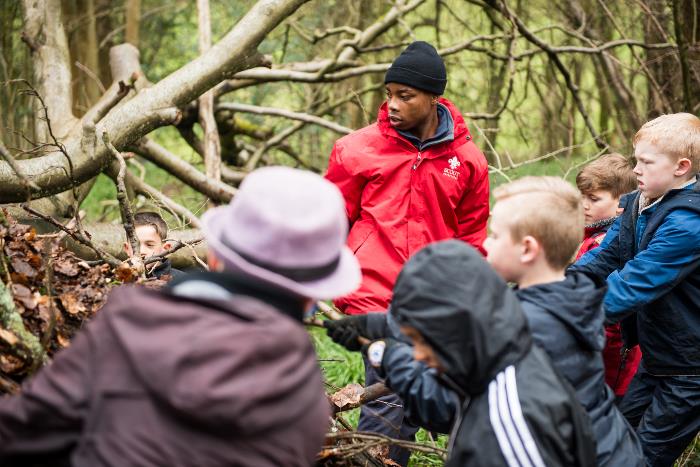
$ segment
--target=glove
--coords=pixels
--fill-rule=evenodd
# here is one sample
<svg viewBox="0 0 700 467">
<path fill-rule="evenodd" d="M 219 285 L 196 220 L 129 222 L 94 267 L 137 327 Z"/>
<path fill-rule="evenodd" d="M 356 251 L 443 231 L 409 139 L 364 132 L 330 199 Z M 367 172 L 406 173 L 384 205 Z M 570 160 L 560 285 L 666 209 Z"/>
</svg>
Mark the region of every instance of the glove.
<svg viewBox="0 0 700 467">
<path fill-rule="evenodd" d="M 350 351 L 357 351 L 361 350 L 362 346 L 358 339 L 361 336 L 366 336 L 367 332 L 367 315 L 358 315 L 338 320 L 328 320 L 324 321 L 324 326 L 327 330 L 328 336 L 336 343 L 343 346 Z"/>
</svg>

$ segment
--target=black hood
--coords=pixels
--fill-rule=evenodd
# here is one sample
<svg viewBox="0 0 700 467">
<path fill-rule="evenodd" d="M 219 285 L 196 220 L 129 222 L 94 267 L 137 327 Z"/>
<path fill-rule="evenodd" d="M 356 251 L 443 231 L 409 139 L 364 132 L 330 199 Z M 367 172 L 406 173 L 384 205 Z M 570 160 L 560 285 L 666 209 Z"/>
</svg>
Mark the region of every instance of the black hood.
<svg viewBox="0 0 700 467">
<path fill-rule="evenodd" d="M 604 313 L 597 311 L 601 308 L 606 289 L 595 285 L 592 279 L 580 272 L 572 271 L 567 273 L 566 280 L 533 286 L 516 291 L 518 297 L 525 307 L 527 302 L 536 307 L 545 310 L 564 324 L 583 349 L 589 350 L 602 351 L 605 341 L 603 327 Z"/>
<path fill-rule="evenodd" d="M 432 244 L 421 250 L 406 263 L 395 284 L 390 311 L 400 325 L 408 325 L 418 330 L 435 351 L 448 376 L 469 394 L 482 393 L 498 372 L 522 359 L 531 348 L 531 337 L 526 320 L 515 295 L 475 249 L 461 241 L 448 240 Z"/>
</svg>

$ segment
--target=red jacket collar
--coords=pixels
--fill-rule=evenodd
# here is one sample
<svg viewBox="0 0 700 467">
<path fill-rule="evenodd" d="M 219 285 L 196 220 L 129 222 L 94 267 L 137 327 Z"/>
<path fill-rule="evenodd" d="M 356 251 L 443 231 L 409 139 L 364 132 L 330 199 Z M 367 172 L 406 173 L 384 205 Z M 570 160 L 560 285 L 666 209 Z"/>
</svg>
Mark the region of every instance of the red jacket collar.
<svg viewBox="0 0 700 467">
<path fill-rule="evenodd" d="M 445 106 L 449 111 L 452 117 L 454 124 L 454 140 L 451 144 L 459 141 L 460 143 L 465 141 L 465 137 L 471 138 L 469 130 L 460 112 L 452 102 L 444 98 L 440 98 L 439 102 Z M 409 144 L 407 140 L 400 135 L 391 125 L 389 121 L 387 105 L 386 100 L 379 108 L 377 123 L 380 130 L 383 135 L 397 138 L 407 142 Z"/>
</svg>

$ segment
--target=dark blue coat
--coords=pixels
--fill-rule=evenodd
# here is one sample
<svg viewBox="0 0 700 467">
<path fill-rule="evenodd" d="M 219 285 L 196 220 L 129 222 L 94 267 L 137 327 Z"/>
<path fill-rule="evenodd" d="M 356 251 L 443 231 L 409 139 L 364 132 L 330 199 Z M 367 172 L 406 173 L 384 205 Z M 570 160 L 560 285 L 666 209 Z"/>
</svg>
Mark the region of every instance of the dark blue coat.
<svg viewBox="0 0 700 467">
<path fill-rule="evenodd" d="M 605 339 L 603 324 L 604 318 L 602 303 L 605 289 L 597 286 L 592 280 L 582 273 L 570 272 L 563 281 L 532 286 L 516 292 L 528 321 L 535 343 L 544 349 L 561 375 L 565 377 L 575 390 L 577 398 L 589 415 L 597 443 L 597 464 L 601 466 L 627 466 L 642 465 L 642 451 L 635 434 L 614 403 L 614 394 L 605 383 L 602 355 Z"/>
<path fill-rule="evenodd" d="M 622 327 L 627 347 L 639 342 L 645 367 L 653 375 L 700 375 L 700 182 L 687 187 L 669 191 L 660 201 L 639 212 L 639 192 L 630 193 L 620 201 L 624 212 L 608 233 L 601 247 L 582 257 L 573 267 L 600 281 L 607 281 L 608 289 L 604 302 L 606 317 L 613 321 L 623 320 Z"/>
</svg>

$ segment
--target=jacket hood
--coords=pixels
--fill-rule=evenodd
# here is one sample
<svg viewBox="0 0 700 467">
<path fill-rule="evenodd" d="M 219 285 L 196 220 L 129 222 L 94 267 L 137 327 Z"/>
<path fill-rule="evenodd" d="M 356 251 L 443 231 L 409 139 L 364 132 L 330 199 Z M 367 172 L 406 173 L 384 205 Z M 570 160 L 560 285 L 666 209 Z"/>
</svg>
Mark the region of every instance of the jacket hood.
<svg viewBox="0 0 700 467">
<path fill-rule="evenodd" d="M 524 289 L 517 290 L 517 297 L 523 302 L 545 310 L 562 322 L 566 326 L 582 348 L 590 350 L 600 351 L 604 348 L 605 340 L 603 330 L 604 314 L 601 310 L 603 300 L 606 291 L 605 287 L 597 287 L 591 278 L 580 272 L 572 271 L 567 273 L 565 279 L 561 281 L 532 286 Z"/>
<path fill-rule="evenodd" d="M 417 253 L 406 263 L 396 282 L 390 311 L 400 325 L 410 326 L 418 330 L 435 351 L 445 370 L 446 375 L 469 394 L 482 393 L 497 373 L 506 367 L 519 361 L 528 353 L 532 342 L 525 317 L 515 295 L 474 248 L 458 240 L 448 240 L 429 245 Z"/>
<path fill-rule="evenodd" d="M 301 325 L 260 300 L 244 296 L 233 296 L 228 300 L 202 300 L 173 295 L 169 292 L 148 290 L 140 287 L 122 287 L 112 293 L 110 300 L 119 303 L 119 310 L 106 309 L 108 325 L 118 340 L 122 351 L 153 398 L 170 407 L 175 415 L 189 419 L 205 428 L 234 430 L 242 435 L 260 435 L 283 424 L 294 423 L 295 419 L 310 411 L 319 412 L 319 395 L 324 393 L 315 354 L 306 332 Z"/>
<path fill-rule="evenodd" d="M 453 131 L 453 141 L 449 144 L 462 143 L 471 138 L 469 130 L 460 112 L 452 102 L 444 98 L 440 98 L 439 103 L 443 104 L 449 111 L 453 121 L 454 126 Z M 379 108 L 377 123 L 382 134 L 398 138 L 402 138 L 396 130 L 391 125 L 389 121 L 387 102 L 385 101 Z"/>
</svg>

